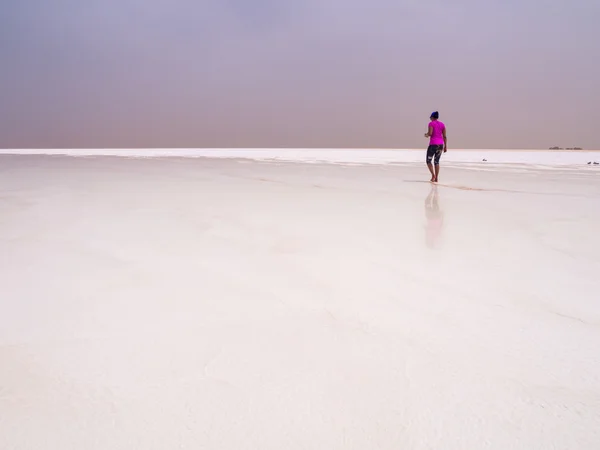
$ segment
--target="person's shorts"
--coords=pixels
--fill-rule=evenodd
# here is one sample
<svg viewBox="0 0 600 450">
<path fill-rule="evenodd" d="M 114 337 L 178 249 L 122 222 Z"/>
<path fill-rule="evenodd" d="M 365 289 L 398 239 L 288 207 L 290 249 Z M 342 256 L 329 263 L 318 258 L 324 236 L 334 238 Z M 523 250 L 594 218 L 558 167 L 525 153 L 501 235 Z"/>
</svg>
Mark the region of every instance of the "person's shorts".
<svg viewBox="0 0 600 450">
<path fill-rule="evenodd" d="M 431 164 L 432 160 L 434 161 L 434 165 L 439 165 L 439 163 L 441 156 L 442 155 L 444 146 L 442 145 L 429 145 L 428 150 L 427 148 L 426 160 L 427 164 Z"/>
</svg>

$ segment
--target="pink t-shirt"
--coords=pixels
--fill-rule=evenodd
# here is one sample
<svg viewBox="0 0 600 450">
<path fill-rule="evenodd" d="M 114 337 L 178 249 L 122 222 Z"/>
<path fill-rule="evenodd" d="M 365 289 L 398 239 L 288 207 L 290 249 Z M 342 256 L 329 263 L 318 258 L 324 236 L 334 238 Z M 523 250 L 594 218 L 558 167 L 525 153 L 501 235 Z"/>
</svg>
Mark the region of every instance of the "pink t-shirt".
<svg viewBox="0 0 600 450">
<path fill-rule="evenodd" d="M 444 123 L 438 120 L 434 120 L 429 123 L 430 128 L 432 126 L 433 132 L 430 138 L 430 145 L 444 145 L 443 134 L 443 130 L 445 130 L 445 126 Z"/>
</svg>

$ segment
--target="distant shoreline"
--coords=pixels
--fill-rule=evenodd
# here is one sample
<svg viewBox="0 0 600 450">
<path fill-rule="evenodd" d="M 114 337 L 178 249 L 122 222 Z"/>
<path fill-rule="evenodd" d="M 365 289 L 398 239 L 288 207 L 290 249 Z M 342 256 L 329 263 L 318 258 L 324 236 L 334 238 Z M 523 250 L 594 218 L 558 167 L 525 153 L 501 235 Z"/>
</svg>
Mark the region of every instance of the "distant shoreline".
<svg viewBox="0 0 600 450">
<path fill-rule="evenodd" d="M 293 147 L 225 147 L 221 148 L 207 147 L 102 147 L 68 148 L 0 148 L 0 154 L 40 154 L 40 152 L 46 151 L 54 153 L 60 151 L 71 152 L 84 151 L 82 152 L 99 151 L 109 151 L 113 152 L 122 151 L 142 151 L 147 150 L 150 152 L 159 150 L 174 151 L 186 150 L 209 151 L 280 151 L 284 152 L 289 151 L 317 151 L 321 150 L 332 151 L 425 151 L 426 147 L 421 148 L 381 148 L 375 147 L 371 148 L 363 147 L 332 148 L 322 147 L 295 148 Z M 600 152 L 600 149 L 584 149 L 578 150 L 556 149 L 518 149 L 484 148 L 479 149 L 473 148 L 456 148 L 450 147 L 448 152 L 454 151 L 477 152 L 541 152 L 564 153 L 595 153 Z"/>
</svg>

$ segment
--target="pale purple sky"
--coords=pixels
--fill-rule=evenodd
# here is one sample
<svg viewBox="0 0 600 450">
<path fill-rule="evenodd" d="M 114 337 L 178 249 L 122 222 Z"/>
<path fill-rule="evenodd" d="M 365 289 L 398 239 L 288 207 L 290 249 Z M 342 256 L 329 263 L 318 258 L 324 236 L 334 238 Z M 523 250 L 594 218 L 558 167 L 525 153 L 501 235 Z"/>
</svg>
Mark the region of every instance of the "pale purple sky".
<svg viewBox="0 0 600 450">
<path fill-rule="evenodd" d="M 424 134 L 430 112 L 437 109 L 448 127 L 449 148 L 545 148 L 555 145 L 600 149 L 600 132 L 595 115 L 600 99 L 600 39 L 597 34 L 600 5 L 599 0 L 406 0 L 1 0 L 0 9 L 0 147 L 425 147 Z"/>
</svg>

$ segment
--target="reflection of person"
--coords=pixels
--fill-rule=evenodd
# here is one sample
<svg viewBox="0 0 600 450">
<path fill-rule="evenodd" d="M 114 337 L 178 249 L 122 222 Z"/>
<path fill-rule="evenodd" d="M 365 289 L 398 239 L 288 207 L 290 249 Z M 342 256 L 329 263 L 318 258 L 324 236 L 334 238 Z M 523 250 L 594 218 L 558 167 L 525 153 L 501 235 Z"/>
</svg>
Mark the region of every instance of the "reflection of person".
<svg viewBox="0 0 600 450">
<path fill-rule="evenodd" d="M 426 245 L 431 248 L 434 248 L 441 235 L 444 221 L 443 214 L 439 206 L 439 200 L 437 186 L 433 185 L 430 192 L 425 200 L 425 213 L 427 221 L 426 232 Z"/>
<path fill-rule="evenodd" d="M 445 124 L 439 120 L 439 113 L 436 111 L 431 114 L 427 133 L 425 133 L 425 137 L 430 139 L 429 145 L 427 150 L 426 159 L 427 166 L 432 176 L 430 182 L 437 182 L 439 174 L 439 165 L 441 154 L 447 152 L 447 141 Z M 431 165 L 433 160 L 435 168 Z"/>
</svg>

